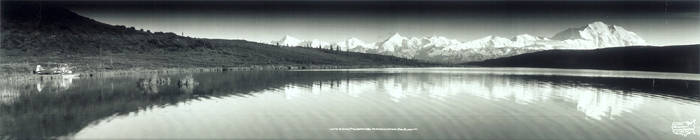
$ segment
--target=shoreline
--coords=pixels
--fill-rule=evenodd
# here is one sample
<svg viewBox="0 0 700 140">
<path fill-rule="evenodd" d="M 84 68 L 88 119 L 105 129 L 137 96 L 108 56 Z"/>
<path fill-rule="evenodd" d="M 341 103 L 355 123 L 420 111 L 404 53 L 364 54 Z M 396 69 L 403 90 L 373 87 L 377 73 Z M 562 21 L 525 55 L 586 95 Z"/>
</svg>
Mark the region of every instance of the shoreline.
<svg viewBox="0 0 700 140">
<path fill-rule="evenodd" d="M 336 65 L 252 65 L 250 66 L 242 66 L 220 67 L 198 67 L 176 68 L 159 68 L 153 69 L 137 68 L 95 71 L 95 70 L 80 72 L 76 72 L 80 78 L 105 78 L 130 75 L 136 73 L 139 75 L 148 74 L 148 75 L 159 74 L 191 73 L 204 72 L 214 72 L 237 71 L 284 71 L 291 70 L 314 69 L 347 69 L 370 68 L 389 68 L 412 67 L 430 67 L 428 66 L 395 65 L 352 65 L 348 66 Z M 27 72 L 29 73 L 22 73 L 0 74 L 0 77 L 5 77 L 0 82 L 0 84 L 4 84 L 22 81 L 49 80 L 56 79 L 62 79 L 62 75 L 40 75 L 34 74 Z"/>
</svg>

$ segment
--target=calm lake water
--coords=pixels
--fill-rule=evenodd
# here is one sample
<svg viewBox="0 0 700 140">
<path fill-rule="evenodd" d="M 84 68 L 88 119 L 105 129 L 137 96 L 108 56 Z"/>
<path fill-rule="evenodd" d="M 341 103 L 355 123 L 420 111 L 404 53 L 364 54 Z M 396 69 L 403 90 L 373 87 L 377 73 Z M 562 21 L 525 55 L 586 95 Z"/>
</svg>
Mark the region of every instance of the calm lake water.
<svg viewBox="0 0 700 140">
<path fill-rule="evenodd" d="M 155 75 L 137 74 L 113 78 L 86 78 L 49 80 L 38 82 L 0 85 L 0 138 L 67 138 L 84 139 L 107 138 L 113 139 L 132 138 L 179 138 L 276 139 L 280 138 L 301 139 L 562 139 L 700 139 L 699 134 L 679 135 L 673 133 L 672 123 L 700 120 L 700 75 L 688 74 L 578 70 L 497 68 L 394 68 L 387 69 L 319 70 L 297 71 L 248 71 Z"/>
</svg>

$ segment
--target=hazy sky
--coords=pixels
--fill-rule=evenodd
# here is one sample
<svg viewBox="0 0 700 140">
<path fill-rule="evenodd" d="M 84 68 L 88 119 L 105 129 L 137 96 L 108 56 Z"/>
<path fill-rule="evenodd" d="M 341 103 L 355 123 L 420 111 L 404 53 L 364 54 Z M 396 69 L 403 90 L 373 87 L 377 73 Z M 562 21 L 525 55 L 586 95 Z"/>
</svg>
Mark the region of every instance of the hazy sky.
<svg viewBox="0 0 700 140">
<path fill-rule="evenodd" d="M 592 1 L 565 2 L 551 1 L 531 2 L 509 1 L 488 2 L 480 1 L 444 1 L 436 2 L 414 1 L 405 2 L 387 1 L 382 2 L 370 1 L 353 2 L 345 1 L 300 1 L 290 2 L 270 1 L 254 2 L 250 1 L 224 2 L 176 2 L 150 1 L 148 2 L 65 2 L 61 3 L 82 15 L 110 24 L 126 25 L 157 31 L 183 33 L 188 36 L 207 38 L 240 39 L 267 42 L 280 39 L 287 34 L 304 40 L 317 39 L 329 41 L 338 41 L 354 37 L 370 42 L 382 40 L 396 32 L 406 36 L 426 36 L 437 35 L 464 41 L 472 40 L 489 35 L 508 37 L 526 33 L 539 36 L 549 37 L 568 28 L 579 27 L 594 21 L 602 21 L 609 24 L 619 25 L 638 34 L 650 43 L 658 45 L 687 44 L 700 44 L 700 1 L 673 2 L 655 1 Z"/>
</svg>

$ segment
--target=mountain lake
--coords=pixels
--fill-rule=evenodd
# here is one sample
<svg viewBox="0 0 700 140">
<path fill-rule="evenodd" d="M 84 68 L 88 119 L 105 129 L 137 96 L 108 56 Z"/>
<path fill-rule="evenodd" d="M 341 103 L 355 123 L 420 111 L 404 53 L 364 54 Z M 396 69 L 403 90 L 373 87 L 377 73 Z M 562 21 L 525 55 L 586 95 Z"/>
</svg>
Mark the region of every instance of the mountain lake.
<svg viewBox="0 0 700 140">
<path fill-rule="evenodd" d="M 633 140 L 648 139 L 700 139 L 698 134 L 681 134 L 671 125 L 700 119 L 700 74 L 690 74 L 625 71 L 548 69 L 533 68 L 379 68 L 375 69 L 333 69 L 286 71 L 237 71 L 165 74 L 134 74 L 121 77 L 60 79 L 0 85 L 0 139 L 54 138 L 63 139 L 125 139 L 132 138 L 187 139 L 275 139 L 279 138 L 296 139 L 498 139 L 625 139 Z"/>
</svg>

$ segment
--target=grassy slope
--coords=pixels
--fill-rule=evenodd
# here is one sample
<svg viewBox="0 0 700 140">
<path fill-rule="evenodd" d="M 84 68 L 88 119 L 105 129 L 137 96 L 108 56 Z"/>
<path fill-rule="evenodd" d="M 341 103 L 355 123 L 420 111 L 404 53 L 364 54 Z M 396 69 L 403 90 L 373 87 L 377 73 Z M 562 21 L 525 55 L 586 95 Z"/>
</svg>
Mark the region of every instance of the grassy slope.
<svg viewBox="0 0 700 140">
<path fill-rule="evenodd" d="M 240 40 L 199 39 L 181 36 L 172 33 L 152 32 L 145 30 L 139 30 L 132 27 L 119 26 L 104 24 L 82 16 L 65 9 L 50 5 L 44 5 L 40 6 L 34 3 L 15 3 L 3 2 L 2 7 L 2 28 L 1 32 L 2 40 L 0 48 L 0 73 L 28 72 L 37 64 L 44 64 L 52 62 L 73 63 L 81 70 L 99 71 L 106 69 L 120 69 L 143 68 L 149 69 L 181 67 L 210 67 L 233 66 L 266 65 L 402 65 L 407 66 L 430 65 L 426 63 L 389 56 L 293 47 L 282 47 Z"/>
<path fill-rule="evenodd" d="M 646 71 L 669 72 L 694 73 L 700 73 L 700 45 L 686 45 L 684 46 L 648 47 L 641 47 L 637 46 L 608 48 L 592 50 L 551 50 L 525 54 L 509 57 L 494 59 L 478 62 L 465 63 L 465 65 L 492 66 L 507 67 L 533 67 L 556 68 L 593 69 L 620 70 L 631 70 Z"/>
</svg>

